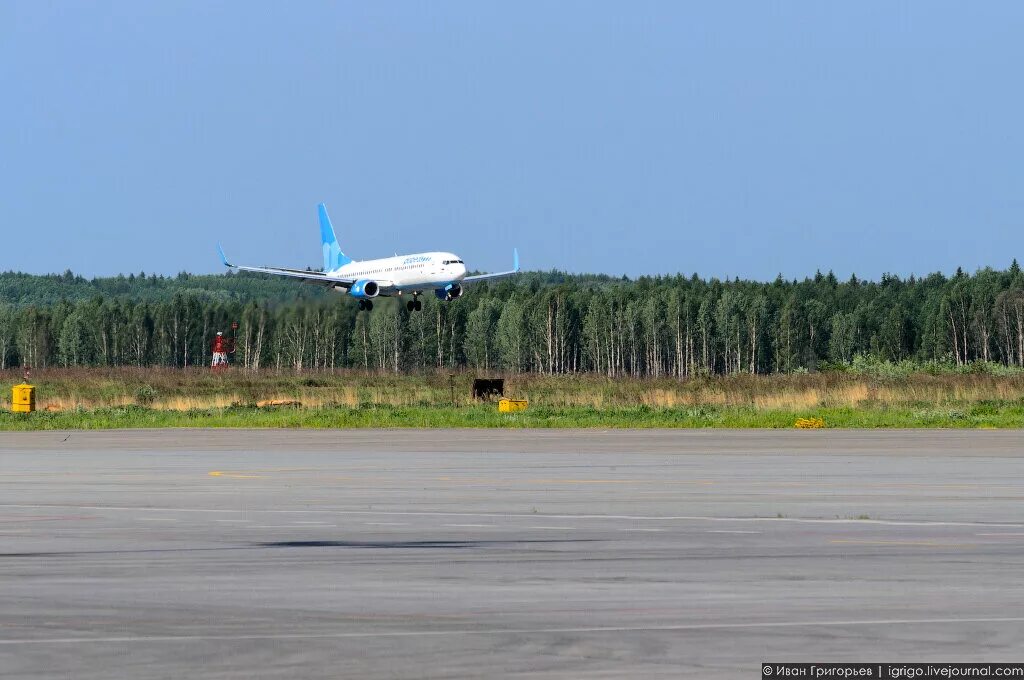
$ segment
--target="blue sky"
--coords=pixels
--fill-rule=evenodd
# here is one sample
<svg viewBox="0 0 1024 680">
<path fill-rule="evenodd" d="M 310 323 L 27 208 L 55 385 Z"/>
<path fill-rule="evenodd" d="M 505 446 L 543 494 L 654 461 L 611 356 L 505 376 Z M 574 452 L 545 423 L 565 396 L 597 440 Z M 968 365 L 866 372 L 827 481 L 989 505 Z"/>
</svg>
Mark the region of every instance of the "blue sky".
<svg viewBox="0 0 1024 680">
<path fill-rule="evenodd" d="M 73 271 L 90 276 L 132 272 L 217 272 L 216 241 L 238 262 L 292 266 L 318 265 L 320 254 L 315 203 L 326 201 L 344 250 L 357 259 L 432 249 L 455 250 L 475 269 L 505 268 L 516 245 L 526 268 L 632 275 L 678 272 L 761 279 L 810 276 L 817 269 L 865 277 L 1006 266 L 1024 250 L 1024 94 L 1018 73 L 1024 58 L 1024 4 L 1005 2 L 517 2 L 132 2 L 78 3 L 13 0 L 0 4 L 0 223 L 4 233 L 0 270 Z"/>
</svg>

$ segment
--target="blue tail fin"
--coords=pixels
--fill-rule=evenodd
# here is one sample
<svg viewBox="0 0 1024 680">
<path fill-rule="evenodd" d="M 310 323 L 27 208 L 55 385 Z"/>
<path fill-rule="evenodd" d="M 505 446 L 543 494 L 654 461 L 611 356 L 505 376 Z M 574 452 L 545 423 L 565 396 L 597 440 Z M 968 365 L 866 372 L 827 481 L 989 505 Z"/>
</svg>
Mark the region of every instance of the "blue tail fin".
<svg viewBox="0 0 1024 680">
<path fill-rule="evenodd" d="M 221 246 L 220 243 L 217 243 L 217 249 L 221 260 L 224 266 L 231 267 Z"/>
<path fill-rule="evenodd" d="M 348 257 L 341 251 L 338 243 L 324 203 L 319 203 L 318 209 L 324 264 L 324 271 L 332 271 L 353 261 Z"/>
</svg>

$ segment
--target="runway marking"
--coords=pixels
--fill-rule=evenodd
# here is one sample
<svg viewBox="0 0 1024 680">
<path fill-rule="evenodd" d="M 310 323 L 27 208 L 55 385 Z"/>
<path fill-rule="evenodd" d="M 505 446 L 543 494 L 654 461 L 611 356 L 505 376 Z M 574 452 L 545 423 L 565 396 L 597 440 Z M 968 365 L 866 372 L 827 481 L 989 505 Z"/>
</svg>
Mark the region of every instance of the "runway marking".
<svg viewBox="0 0 1024 680">
<path fill-rule="evenodd" d="M 619 527 L 618 531 L 643 532 L 662 532 L 663 529 L 650 528 L 630 527 L 620 528 Z"/>
<path fill-rule="evenodd" d="M 833 539 L 828 542 L 835 544 L 877 545 L 882 546 L 911 546 L 934 547 L 953 547 L 957 548 L 968 547 L 974 547 L 974 544 L 961 544 L 947 543 L 925 540 L 868 540 L 846 539 Z"/>
<path fill-rule="evenodd" d="M 172 518 L 145 518 L 141 517 L 135 519 L 138 521 L 142 521 L 163 522 L 176 522 L 180 520 Z"/>
<path fill-rule="evenodd" d="M 764 533 L 760 531 L 746 530 L 706 530 L 705 533 L 711 533 L 734 534 L 759 534 Z"/>
<path fill-rule="evenodd" d="M 320 521 L 295 521 L 294 524 L 299 525 L 328 525 L 332 523 Z"/>
<path fill-rule="evenodd" d="M 490 524 L 444 524 L 441 526 L 452 527 L 462 527 L 483 528 L 492 527 L 496 525 Z"/>
<path fill-rule="evenodd" d="M 250 475 L 238 473 L 234 473 L 219 471 L 212 471 L 207 474 L 213 477 L 222 477 L 240 479 L 249 479 L 260 478 L 262 475 Z"/>
<path fill-rule="evenodd" d="M 1024 623 L 1024 617 L 980 617 L 974 618 L 878 619 L 716 623 L 703 623 L 657 626 L 556 627 L 547 628 L 430 630 L 286 633 L 273 634 L 132 636 L 0 639 L 0 645 L 69 644 L 88 644 L 222 641 L 334 639 L 361 638 L 439 637 L 473 635 L 534 635 L 604 633 L 659 632 L 702 630 L 756 629 L 818 627 L 967 624 L 972 623 Z"/>
<path fill-rule="evenodd" d="M 216 519 L 212 521 L 223 523 L 247 523 L 251 520 L 232 519 Z"/>
<path fill-rule="evenodd" d="M 294 529 L 317 529 L 324 528 L 321 526 L 297 526 L 294 524 L 289 524 L 287 525 L 252 525 L 245 528 L 252 529 L 281 528 Z"/>
<path fill-rule="evenodd" d="M 254 509 L 241 510 L 214 508 L 191 508 L 48 504 L 0 504 L 0 508 L 15 508 L 38 509 L 69 508 L 84 510 L 176 512 L 186 512 L 220 514 L 259 513 L 353 515 L 427 517 L 541 518 L 580 520 L 683 521 L 777 523 L 836 524 L 895 526 L 1005 528 L 1024 529 L 1024 523 L 988 522 L 972 522 L 913 520 L 877 520 L 781 517 L 729 517 L 674 515 L 665 516 L 635 515 L 557 514 L 533 513 L 492 513 L 415 511 L 331 510 L 324 509 L 302 510 L 286 510 Z"/>
<path fill-rule="evenodd" d="M 84 520 L 97 519 L 93 516 L 78 516 L 74 515 L 62 516 L 29 516 L 13 516 L 5 518 L 0 518 L 0 523 L 16 523 L 35 522 L 56 521 L 79 520 Z"/>
<path fill-rule="evenodd" d="M 1014 536 L 1018 537 L 1020 536 L 1024 536 L 1024 532 L 1004 532 L 1002 533 L 978 533 L 974 535 L 979 536 Z"/>
<path fill-rule="evenodd" d="M 387 526 L 407 526 L 409 523 L 391 522 L 365 522 L 364 524 L 368 525 Z"/>
<path fill-rule="evenodd" d="M 575 527 L 557 526 L 542 525 L 528 526 L 527 528 L 531 529 L 554 530 L 575 530 Z"/>
</svg>

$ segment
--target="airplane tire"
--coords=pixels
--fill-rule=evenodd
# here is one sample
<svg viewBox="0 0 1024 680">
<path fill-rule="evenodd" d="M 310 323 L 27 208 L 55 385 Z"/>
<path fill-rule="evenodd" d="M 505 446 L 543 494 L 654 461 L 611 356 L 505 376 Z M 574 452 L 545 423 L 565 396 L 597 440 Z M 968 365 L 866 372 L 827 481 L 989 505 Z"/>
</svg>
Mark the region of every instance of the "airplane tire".
<svg viewBox="0 0 1024 680">
<path fill-rule="evenodd" d="M 373 305 L 372 301 L 368 300 L 364 302 L 366 306 L 366 311 L 370 311 L 373 309 Z"/>
<path fill-rule="evenodd" d="M 411 300 L 407 302 L 407 309 L 410 313 L 416 309 L 416 304 L 418 304 L 414 301 Z"/>
<path fill-rule="evenodd" d="M 359 299 L 358 304 L 358 310 L 362 312 L 365 308 L 365 301 Z"/>
<path fill-rule="evenodd" d="M 422 307 L 422 303 L 420 300 L 416 300 L 414 305 L 415 311 L 421 311 Z"/>
</svg>

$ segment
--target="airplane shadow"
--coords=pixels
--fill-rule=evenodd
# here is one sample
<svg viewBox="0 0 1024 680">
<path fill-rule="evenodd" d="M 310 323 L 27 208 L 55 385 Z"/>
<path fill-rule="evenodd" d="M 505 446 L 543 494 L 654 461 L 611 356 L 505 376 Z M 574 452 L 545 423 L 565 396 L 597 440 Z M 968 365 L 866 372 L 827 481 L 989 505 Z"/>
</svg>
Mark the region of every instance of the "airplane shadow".
<svg viewBox="0 0 1024 680">
<path fill-rule="evenodd" d="M 458 549 L 543 544 L 592 542 L 599 539 L 537 539 L 535 540 L 515 540 L 499 541 L 477 540 L 453 541 L 344 541 L 322 540 L 283 541 L 255 543 L 244 545 L 213 547 L 188 547 L 128 549 L 120 548 L 93 550 L 20 552 L 0 553 L 0 560 L 11 558 L 39 558 L 72 557 L 89 555 L 143 554 L 210 552 L 219 552 L 245 550 L 253 550 L 263 548 L 321 548 L 326 547 L 368 549 Z"/>
<path fill-rule="evenodd" d="M 351 548 L 386 549 L 460 549 L 484 547 L 507 546 L 530 544 L 543 544 L 589 542 L 594 539 L 540 539 L 536 540 L 509 540 L 505 541 L 483 540 L 454 540 L 450 541 L 436 540 L 386 541 L 351 541 L 317 540 L 287 541 L 264 542 L 256 544 L 260 547 L 269 548 L 311 548 L 328 547 Z"/>
</svg>

